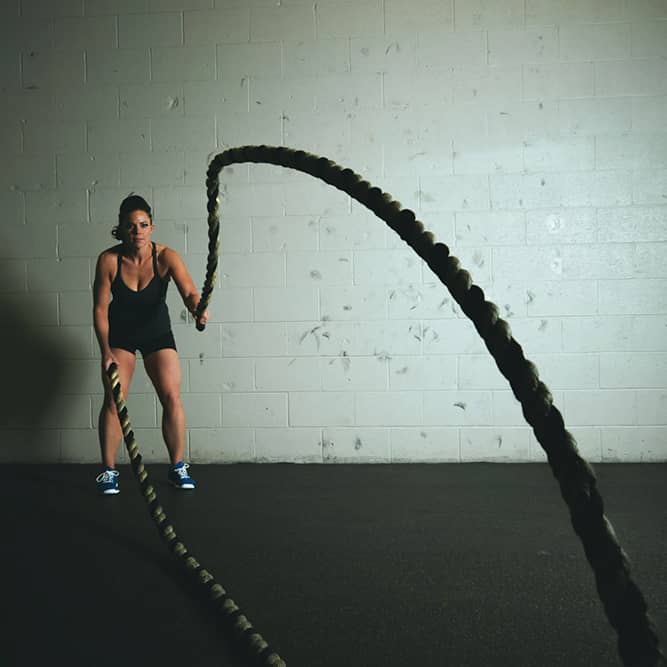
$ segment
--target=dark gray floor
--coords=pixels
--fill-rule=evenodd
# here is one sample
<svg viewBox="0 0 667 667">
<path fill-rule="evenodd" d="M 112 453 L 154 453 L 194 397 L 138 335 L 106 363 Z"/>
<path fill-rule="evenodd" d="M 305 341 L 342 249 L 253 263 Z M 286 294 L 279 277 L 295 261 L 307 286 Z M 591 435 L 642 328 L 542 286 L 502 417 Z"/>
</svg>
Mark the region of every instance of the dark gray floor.
<svg viewBox="0 0 667 667">
<path fill-rule="evenodd" d="M 187 547 L 228 591 L 290 667 L 521 666 L 605 667 L 619 664 L 615 633 L 605 618 L 592 575 L 549 467 L 541 464 L 508 465 L 470 464 L 462 465 L 303 466 L 285 465 L 193 466 L 198 491 L 184 495 L 165 485 L 166 466 L 147 466 L 163 506 Z M 93 493 L 97 467 L 85 466 L 3 466 L 0 490 L 3 563 L 4 638 L 1 665 L 123 666 L 184 665 L 190 667 L 237 666 L 247 664 L 230 651 L 209 610 L 195 597 L 159 538 L 129 468 L 121 468 L 121 495 L 101 499 Z M 667 622 L 667 465 L 595 465 L 607 515 L 631 561 L 633 578 L 643 592 L 665 649 Z"/>
</svg>

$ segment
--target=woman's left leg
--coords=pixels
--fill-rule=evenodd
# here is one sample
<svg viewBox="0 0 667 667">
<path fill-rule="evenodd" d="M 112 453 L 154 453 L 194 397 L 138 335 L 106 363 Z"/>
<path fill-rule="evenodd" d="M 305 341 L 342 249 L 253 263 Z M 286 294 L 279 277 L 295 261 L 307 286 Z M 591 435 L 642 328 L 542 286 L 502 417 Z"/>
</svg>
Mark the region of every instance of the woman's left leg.
<svg viewBox="0 0 667 667">
<path fill-rule="evenodd" d="M 144 364 L 146 371 L 154 386 L 163 409 L 162 422 L 162 432 L 169 454 L 172 465 L 184 460 L 185 448 L 185 428 L 186 422 L 180 394 L 181 370 L 179 359 L 176 350 L 170 348 L 153 351 L 144 358 Z"/>
</svg>

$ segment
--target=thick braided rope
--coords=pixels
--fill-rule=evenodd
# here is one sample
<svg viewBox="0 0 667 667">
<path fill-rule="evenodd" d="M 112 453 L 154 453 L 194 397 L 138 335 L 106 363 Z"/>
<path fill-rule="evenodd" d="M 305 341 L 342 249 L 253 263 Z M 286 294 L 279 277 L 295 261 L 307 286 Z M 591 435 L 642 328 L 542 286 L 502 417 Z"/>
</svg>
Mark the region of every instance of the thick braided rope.
<svg viewBox="0 0 667 667">
<path fill-rule="evenodd" d="M 179 538 L 158 501 L 155 489 L 149 482 L 148 475 L 140 455 L 121 388 L 116 364 L 112 363 L 107 371 L 122 429 L 124 439 L 134 473 L 153 520 L 161 537 L 172 553 L 178 560 L 187 574 L 200 588 L 222 621 L 224 627 L 232 632 L 233 636 L 245 651 L 247 657 L 251 659 L 252 663 L 264 667 L 285 667 L 286 663 L 268 644 L 223 587 L 216 581 L 211 573 L 202 567 Z"/>
<path fill-rule="evenodd" d="M 437 243 L 411 210 L 405 209 L 388 194 L 373 186 L 351 170 L 343 168 L 326 158 L 283 147 L 259 146 L 244 146 L 227 150 L 215 156 L 209 164 L 206 183 L 208 200 L 209 250 L 215 249 L 215 258 L 209 254 L 208 267 L 217 266 L 217 241 L 213 240 L 219 230 L 218 200 L 220 171 L 226 166 L 243 162 L 267 163 L 302 171 L 322 180 L 345 192 L 375 213 L 424 259 L 474 324 L 501 372 L 508 380 L 515 396 L 521 403 L 524 416 L 547 455 L 553 473 L 559 483 L 562 496 L 569 508 L 573 527 L 583 544 L 586 556 L 594 572 L 598 591 L 608 619 L 617 632 L 619 652 L 624 665 L 631 667 L 654 667 L 667 664 L 667 660 L 660 650 L 657 634 L 647 613 L 647 605 L 640 590 L 631 578 L 628 559 L 616 538 L 613 528 L 604 514 L 603 501 L 596 487 L 596 478 L 590 465 L 579 455 L 574 438 L 565 428 L 561 414 L 554 405 L 550 391 L 539 378 L 536 366 L 524 357 L 521 346 L 512 336 L 508 323 L 500 318 L 497 305 L 485 300 L 483 290 L 472 283 L 471 277 L 444 243 Z M 205 285 L 204 293 L 209 295 L 213 285 Z"/>
<path fill-rule="evenodd" d="M 196 323 L 209 305 L 212 293 L 215 286 L 217 273 L 219 249 L 219 235 L 220 225 L 218 191 L 218 181 L 216 177 L 216 186 L 213 196 L 207 181 L 208 238 L 208 247 L 206 273 L 203 287 L 199 302 L 195 310 L 194 318 Z M 204 326 L 197 324 L 196 327 L 199 331 L 204 331 Z"/>
</svg>

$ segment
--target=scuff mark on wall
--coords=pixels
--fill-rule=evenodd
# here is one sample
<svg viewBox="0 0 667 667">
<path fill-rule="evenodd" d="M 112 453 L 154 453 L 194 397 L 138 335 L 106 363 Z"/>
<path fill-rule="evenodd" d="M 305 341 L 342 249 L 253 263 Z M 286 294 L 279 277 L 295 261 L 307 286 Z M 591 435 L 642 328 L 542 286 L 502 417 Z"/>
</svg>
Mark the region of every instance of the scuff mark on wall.
<svg viewBox="0 0 667 667">
<path fill-rule="evenodd" d="M 320 325 L 318 325 L 304 332 L 299 339 L 299 344 L 302 344 L 308 336 L 313 336 L 316 342 L 317 347 L 318 351 L 320 347 L 320 335 L 323 337 L 328 339 L 331 335 L 325 331 L 320 334 L 317 333 L 323 327 Z"/>
<path fill-rule="evenodd" d="M 333 462 L 337 460 L 337 458 L 334 451 L 335 445 L 334 441 L 329 439 L 325 439 L 322 441 L 323 457 L 324 461 L 328 461 Z"/>
<path fill-rule="evenodd" d="M 422 329 L 421 324 L 412 324 L 408 327 L 408 331 L 412 336 L 412 337 L 421 342 L 424 334 L 424 330 Z"/>
<path fill-rule="evenodd" d="M 305 339 L 308 335 L 314 335 L 321 326 L 317 325 L 319 326 L 316 326 L 311 329 L 305 331 L 301 336 L 299 340 L 300 345 Z"/>
<path fill-rule="evenodd" d="M 425 327 L 423 330 L 423 337 L 425 341 L 428 337 L 431 342 L 435 342 L 439 340 L 439 336 L 438 332 L 434 330 L 429 327 Z"/>
</svg>

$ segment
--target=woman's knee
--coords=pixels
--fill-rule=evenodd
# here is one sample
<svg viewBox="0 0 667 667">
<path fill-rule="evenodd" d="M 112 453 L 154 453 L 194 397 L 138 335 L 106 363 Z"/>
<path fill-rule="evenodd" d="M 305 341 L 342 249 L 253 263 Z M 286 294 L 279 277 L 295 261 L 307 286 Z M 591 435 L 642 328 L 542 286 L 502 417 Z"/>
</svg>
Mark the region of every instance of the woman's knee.
<svg viewBox="0 0 667 667">
<path fill-rule="evenodd" d="M 173 390 L 163 391 L 160 395 L 160 401 L 162 406 L 165 411 L 174 411 L 182 408 L 180 392 L 177 388 Z"/>
</svg>

